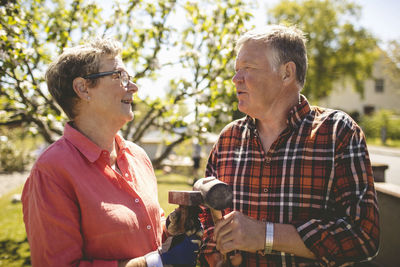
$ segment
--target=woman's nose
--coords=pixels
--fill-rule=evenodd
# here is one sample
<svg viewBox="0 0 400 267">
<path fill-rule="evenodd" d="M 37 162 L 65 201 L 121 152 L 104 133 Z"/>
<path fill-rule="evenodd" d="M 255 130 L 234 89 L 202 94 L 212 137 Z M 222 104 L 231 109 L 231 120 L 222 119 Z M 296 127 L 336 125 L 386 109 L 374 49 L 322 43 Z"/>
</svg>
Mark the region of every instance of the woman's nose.
<svg viewBox="0 0 400 267">
<path fill-rule="evenodd" d="M 137 86 L 134 82 L 130 81 L 129 80 L 128 89 L 129 91 L 133 91 L 135 94 L 138 90 L 138 87 Z"/>
</svg>

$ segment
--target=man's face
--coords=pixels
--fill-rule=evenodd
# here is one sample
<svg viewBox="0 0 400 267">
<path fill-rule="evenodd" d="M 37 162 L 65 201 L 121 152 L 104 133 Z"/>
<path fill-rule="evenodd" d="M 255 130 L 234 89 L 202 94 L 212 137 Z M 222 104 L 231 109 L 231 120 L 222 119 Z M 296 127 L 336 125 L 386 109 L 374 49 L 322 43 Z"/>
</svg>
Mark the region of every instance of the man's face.
<svg viewBox="0 0 400 267">
<path fill-rule="evenodd" d="M 279 99 L 282 86 L 282 80 L 279 74 L 279 71 L 274 71 L 270 63 L 272 59 L 273 52 L 266 48 L 264 43 L 250 40 L 241 47 L 237 57 L 235 67 L 236 73 L 232 79 L 237 89 L 238 107 L 240 111 L 258 119 L 265 114 L 268 110 L 272 109 Z"/>
</svg>

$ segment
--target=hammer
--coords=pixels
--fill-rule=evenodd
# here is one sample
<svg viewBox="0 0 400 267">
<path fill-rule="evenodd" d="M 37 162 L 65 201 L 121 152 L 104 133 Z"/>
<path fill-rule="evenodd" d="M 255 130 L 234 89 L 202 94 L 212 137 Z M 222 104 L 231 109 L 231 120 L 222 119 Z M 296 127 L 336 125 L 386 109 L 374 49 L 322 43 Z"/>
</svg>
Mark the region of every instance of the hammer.
<svg viewBox="0 0 400 267">
<path fill-rule="evenodd" d="M 195 206 L 204 205 L 210 208 L 210 210 L 214 223 L 223 218 L 221 210 L 228 208 L 232 204 L 233 194 L 231 188 L 225 183 L 219 180 L 214 177 L 200 178 L 193 186 L 193 191 L 175 191 L 173 190 L 169 191 L 169 203 L 173 204 L 177 204 L 181 206 Z"/>
<path fill-rule="evenodd" d="M 225 183 L 213 177 L 200 178 L 193 186 L 193 191 L 169 191 L 169 203 L 173 204 L 177 204 L 181 206 L 193 206 L 204 205 L 208 207 L 212 216 L 214 223 L 222 219 L 222 213 L 221 211 L 231 206 L 232 201 L 233 197 L 232 189 Z M 241 256 L 240 261 L 241 263 Z"/>
</svg>

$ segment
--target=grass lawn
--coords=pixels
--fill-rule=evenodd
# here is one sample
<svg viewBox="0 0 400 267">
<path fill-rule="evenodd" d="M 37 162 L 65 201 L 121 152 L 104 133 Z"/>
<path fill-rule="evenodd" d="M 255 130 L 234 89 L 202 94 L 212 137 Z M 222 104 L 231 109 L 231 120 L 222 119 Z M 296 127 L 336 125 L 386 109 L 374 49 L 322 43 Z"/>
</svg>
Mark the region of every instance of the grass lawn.
<svg viewBox="0 0 400 267">
<path fill-rule="evenodd" d="M 14 267 L 21 266 L 30 266 L 30 255 L 29 246 L 26 239 L 26 235 L 22 215 L 22 207 L 21 203 L 16 204 L 12 204 L 10 200 L 13 194 L 19 193 L 22 191 L 22 187 L 7 194 L 0 198 L 0 266 Z"/>
<path fill-rule="evenodd" d="M 26 235 L 22 215 L 22 207 L 21 203 L 16 204 L 12 204 L 10 200 L 13 194 L 21 193 L 23 187 L 21 187 L 9 193 L 0 198 L 0 266 L 5 267 L 30 266 L 30 255 L 29 246 L 26 239 Z M 158 180 L 158 191 L 159 201 L 166 214 L 167 215 L 174 210 L 177 206 L 168 203 L 168 190 L 191 190 L 191 186 L 187 184 L 188 176 L 177 174 L 169 174 L 165 175 L 160 171 L 156 171 L 156 175 Z"/>
<path fill-rule="evenodd" d="M 385 145 L 384 146 L 380 138 L 368 138 L 367 136 L 367 145 L 371 145 L 387 147 L 394 148 L 400 148 L 400 140 L 396 140 L 390 139 L 387 140 Z"/>
<path fill-rule="evenodd" d="M 156 175 L 158 182 L 158 192 L 159 202 L 162 208 L 164 209 L 166 216 L 176 208 L 177 208 L 177 205 L 168 203 L 168 190 L 192 190 L 192 186 L 188 185 L 187 181 L 189 177 L 181 174 L 169 174 L 165 175 L 160 171 L 156 171 Z"/>
</svg>

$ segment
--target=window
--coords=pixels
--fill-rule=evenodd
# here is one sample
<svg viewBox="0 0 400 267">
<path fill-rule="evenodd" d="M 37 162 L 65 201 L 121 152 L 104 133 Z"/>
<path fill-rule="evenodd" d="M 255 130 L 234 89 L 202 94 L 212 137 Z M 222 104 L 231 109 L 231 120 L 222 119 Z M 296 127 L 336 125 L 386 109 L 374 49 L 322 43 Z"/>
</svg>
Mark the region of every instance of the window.
<svg viewBox="0 0 400 267">
<path fill-rule="evenodd" d="M 384 91 L 384 80 L 382 79 L 376 79 L 375 82 L 375 92 L 379 93 L 383 93 Z"/>
<path fill-rule="evenodd" d="M 365 105 L 363 108 L 365 116 L 366 115 L 373 115 L 371 114 L 375 111 L 375 107 L 371 105 Z"/>
</svg>

